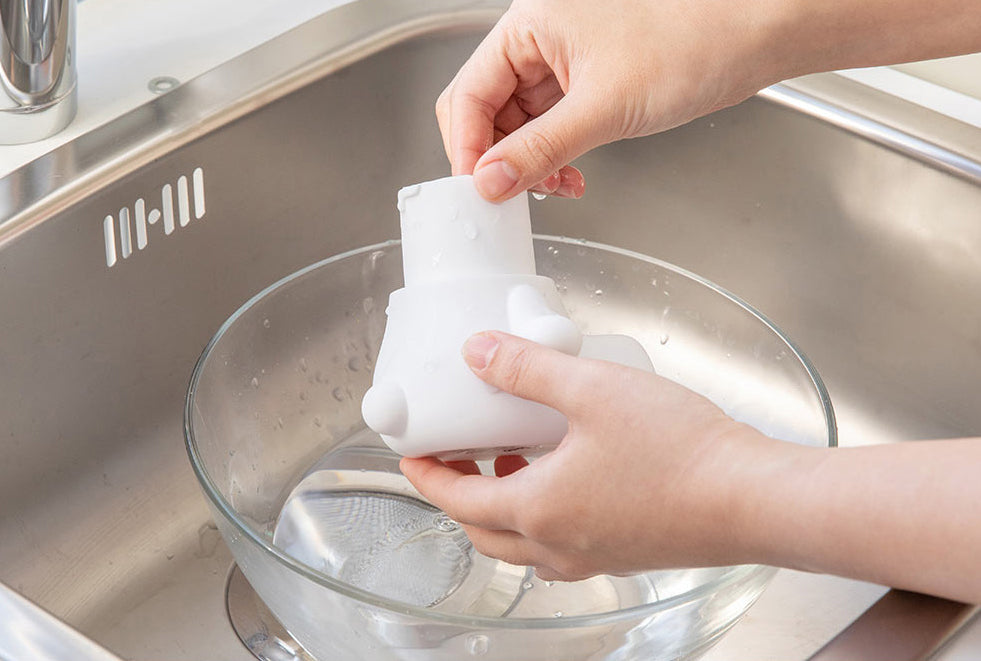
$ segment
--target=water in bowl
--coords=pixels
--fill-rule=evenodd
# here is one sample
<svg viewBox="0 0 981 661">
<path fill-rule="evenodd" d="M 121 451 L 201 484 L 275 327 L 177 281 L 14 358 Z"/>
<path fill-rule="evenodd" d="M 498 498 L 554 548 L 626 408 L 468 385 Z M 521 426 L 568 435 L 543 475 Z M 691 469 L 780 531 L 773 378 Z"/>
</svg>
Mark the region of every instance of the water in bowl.
<svg viewBox="0 0 981 661">
<path fill-rule="evenodd" d="M 628 577 L 600 576 L 574 583 L 548 582 L 538 579 L 531 568 L 511 565 L 482 555 L 473 548 L 460 525 L 427 502 L 398 471 L 398 456 L 387 449 L 376 434 L 365 429 L 330 451 L 301 478 L 284 503 L 274 531 L 274 543 L 290 555 L 319 571 L 370 593 L 436 611 L 485 617 L 530 618 L 564 617 L 610 612 L 656 601 L 707 580 L 706 570 L 663 571 Z"/>
</svg>

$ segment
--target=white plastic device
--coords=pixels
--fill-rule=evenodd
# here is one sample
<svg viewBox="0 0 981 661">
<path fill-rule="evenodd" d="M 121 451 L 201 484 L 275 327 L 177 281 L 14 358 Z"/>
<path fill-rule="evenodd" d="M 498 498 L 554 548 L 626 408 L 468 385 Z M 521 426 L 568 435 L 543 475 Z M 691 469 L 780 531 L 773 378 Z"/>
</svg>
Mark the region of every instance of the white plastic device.
<svg viewBox="0 0 981 661">
<path fill-rule="evenodd" d="M 455 176 L 409 186 L 398 191 L 405 286 L 390 294 L 387 323 L 371 386 L 362 401 L 362 413 L 366 423 L 396 452 L 405 456 L 437 456 L 444 459 L 487 458 L 503 454 L 541 450 L 556 446 L 568 430 L 565 417 L 555 409 L 496 390 L 474 375 L 461 357 L 462 344 L 475 332 L 498 329 L 573 355 L 604 359 L 651 371 L 653 367 L 645 350 L 635 339 L 621 335 L 584 336 L 565 311 L 553 280 L 536 274 L 527 193 L 495 205 L 479 196 L 470 176 Z"/>
</svg>

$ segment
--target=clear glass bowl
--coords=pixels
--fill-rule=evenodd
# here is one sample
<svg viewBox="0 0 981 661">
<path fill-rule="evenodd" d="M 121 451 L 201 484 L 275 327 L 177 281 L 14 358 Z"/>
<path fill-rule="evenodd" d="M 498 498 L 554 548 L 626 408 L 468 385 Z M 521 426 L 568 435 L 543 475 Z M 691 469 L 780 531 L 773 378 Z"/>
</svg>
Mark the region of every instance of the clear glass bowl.
<svg viewBox="0 0 981 661">
<path fill-rule="evenodd" d="M 399 242 L 387 242 L 332 257 L 288 276 L 252 298 L 225 322 L 206 348 L 194 370 L 186 401 L 185 428 L 188 453 L 222 534 L 246 578 L 287 630 L 317 659 L 541 659 L 673 659 L 697 657 L 731 627 L 760 594 L 775 570 L 761 565 L 655 572 L 633 579 L 596 578 L 584 584 L 541 584 L 528 573 L 476 555 L 450 523 L 424 504 L 398 473 L 397 461 L 365 428 L 359 411 L 383 334 L 387 296 L 403 284 Z M 766 318 L 721 288 L 672 265 L 628 251 L 565 238 L 536 237 L 538 273 L 554 278 L 571 316 L 586 333 L 623 333 L 637 338 L 649 352 L 657 372 L 704 394 L 732 415 L 780 438 L 810 445 L 835 445 L 834 413 L 819 375 L 800 351 Z M 327 561 L 307 564 L 280 548 L 287 526 L 277 527 L 303 496 L 326 494 L 386 499 L 370 520 L 397 535 L 398 521 L 432 521 L 439 530 L 424 537 L 427 543 L 445 543 L 439 534 L 454 535 L 451 557 L 463 559 L 466 576 L 484 576 L 467 584 L 456 567 L 443 588 L 436 573 L 414 576 L 392 572 L 377 581 L 354 580 Z M 350 514 L 363 504 L 334 501 L 322 533 L 356 540 L 367 520 Z M 374 550 L 348 543 L 344 561 Z"/>
</svg>

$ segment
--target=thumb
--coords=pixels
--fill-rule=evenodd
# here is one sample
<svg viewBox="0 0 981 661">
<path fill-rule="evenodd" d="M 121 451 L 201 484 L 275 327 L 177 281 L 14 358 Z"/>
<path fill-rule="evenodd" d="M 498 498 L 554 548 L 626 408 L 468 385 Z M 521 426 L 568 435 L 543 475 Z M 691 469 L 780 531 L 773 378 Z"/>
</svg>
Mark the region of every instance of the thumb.
<svg viewBox="0 0 981 661">
<path fill-rule="evenodd" d="M 602 109 L 593 107 L 588 94 L 568 94 L 543 114 L 529 121 L 501 139 L 476 162 L 473 173 L 475 186 L 481 195 L 490 201 L 502 201 L 528 189 L 560 170 L 576 157 L 605 142 L 605 132 L 597 118 L 602 116 Z"/>
<path fill-rule="evenodd" d="M 591 397 L 590 393 L 600 392 L 597 381 L 598 376 L 595 361 L 582 360 L 528 340 L 497 331 L 487 331 L 471 336 L 463 346 L 463 357 L 474 373 L 485 382 L 513 395 L 549 406 L 569 416 L 582 408 L 579 404 L 583 397 Z"/>
</svg>

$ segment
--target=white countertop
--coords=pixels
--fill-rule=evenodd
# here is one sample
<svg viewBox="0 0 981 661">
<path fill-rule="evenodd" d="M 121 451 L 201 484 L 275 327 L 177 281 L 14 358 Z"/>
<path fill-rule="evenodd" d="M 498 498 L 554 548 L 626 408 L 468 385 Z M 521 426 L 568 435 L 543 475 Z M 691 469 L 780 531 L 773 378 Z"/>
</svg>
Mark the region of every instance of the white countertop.
<svg viewBox="0 0 981 661">
<path fill-rule="evenodd" d="M 348 0 L 292 0 L 273 4 L 254 0 L 86 0 L 79 5 L 77 42 L 79 86 L 79 115 L 66 130 L 47 140 L 27 145 L 0 147 L 0 176 L 154 98 L 147 83 L 157 76 L 170 76 L 184 82 Z M 782 570 L 748 615 L 705 657 L 709 661 L 737 661 L 741 659 L 785 661 L 804 658 L 814 650 L 816 642 L 830 639 L 884 593 L 885 588 L 856 581 Z M 844 75 L 913 100 L 926 100 L 938 110 L 981 125 L 981 55 L 890 68 L 864 69 Z M 981 658 L 981 625 L 976 623 L 941 655 L 947 661 Z"/>
</svg>

